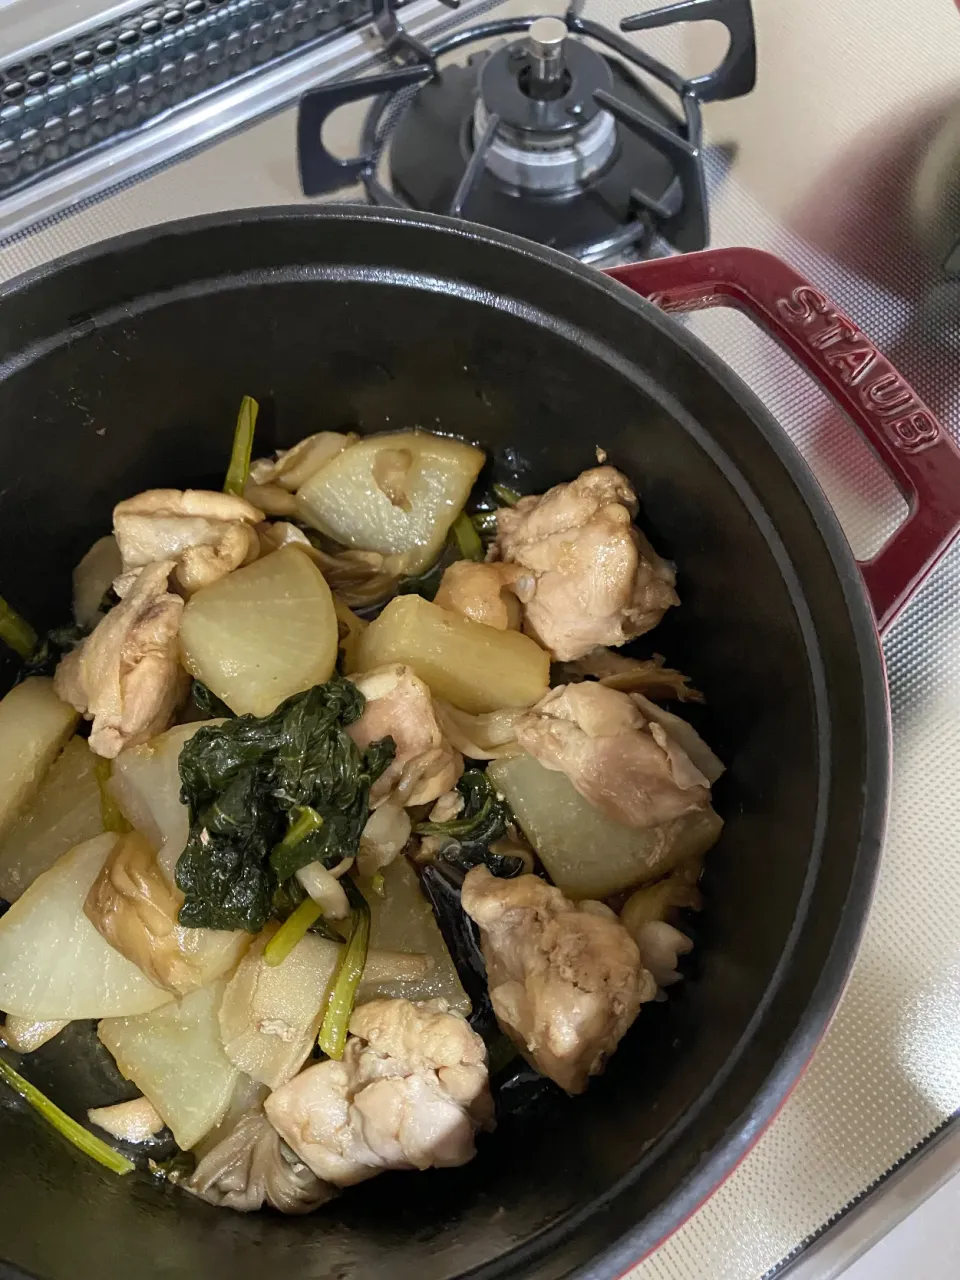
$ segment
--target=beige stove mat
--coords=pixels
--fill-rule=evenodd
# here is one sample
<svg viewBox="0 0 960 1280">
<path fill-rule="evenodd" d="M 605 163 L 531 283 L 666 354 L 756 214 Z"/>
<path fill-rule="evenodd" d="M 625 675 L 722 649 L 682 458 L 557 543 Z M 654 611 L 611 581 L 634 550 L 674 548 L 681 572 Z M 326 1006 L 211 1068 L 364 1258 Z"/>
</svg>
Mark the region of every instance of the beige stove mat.
<svg viewBox="0 0 960 1280">
<path fill-rule="evenodd" d="M 889 832 L 877 893 L 852 979 L 830 1030 L 786 1107 L 737 1171 L 671 1239 L 631 1273 L 635 1280 L 757 1280 L 831 1220 L 960 1107 L 960 546 L 948 557 L 885 641 L 894 716 L 895 766 Z M 876 339 L 955 433 L 960 433 L 960 284 L 947 283 L 938 271 L 951 238 L 960 240 L 960 17 L 951 0 L 802 0 L 755 0 L 761 74 L 753 96 L 708 108 L 708 163 L 715 244 L 769 247 L 801 268 Z M 285 112 L 92 206 L 0 249 L 0 280 L 111 235 L 174 218 L 221 209 L 298 200 L 293 112 Z M 906 506 L 864 444 L 775 346 L 733 312 L 696 315 L 691 323 L 742 375 L 779 418 L 819 477 L 857 553 L 869 555 L 901 520 Z M 659 36 L 663 49 L 696 71 L 710 55 L 711 36 L 692 30 Z M 593 11 L 608 22 L 640 7 L 604 1 Z"/>
</svg>

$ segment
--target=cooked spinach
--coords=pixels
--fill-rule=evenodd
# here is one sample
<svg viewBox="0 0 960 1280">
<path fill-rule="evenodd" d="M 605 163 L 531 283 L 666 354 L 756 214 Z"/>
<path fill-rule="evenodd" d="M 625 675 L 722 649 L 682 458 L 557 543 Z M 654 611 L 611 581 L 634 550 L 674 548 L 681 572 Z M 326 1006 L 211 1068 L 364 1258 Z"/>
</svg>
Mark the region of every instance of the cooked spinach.
<svg viewBox="0 0 960 1280">
<path fill-rule="evenodd" d="M 368 812 L 369 788 L 394 758 L 395 743 L 387 737 L 360 751 L 344 729 L 361 716 L 365 700 L 354 684 L 336 676 L 327 683 L 290 697 L 267 717 L 244 716 L 201 727 L 185 745 L 180 756 L 181 799 L 189 808 L 190 835 L 176 868 L 176 882 L 186 897 L 178 919 L 188 926 L 259 931 L 280 905 L 276 893 L 301 867 L 315 860 L 328 867 L 355 853 Z M 312 810 L 317 821 L 303 822 L 305 809 Z"/>
<path fill-rule="evenodd" d="M 499 799 L 485 772 L 478 769 L 464 771 L 456 786 L 464 801 L 461 815 L 447 822 L 422 822 L 413 829 L 417 835 L 448 836 L 450 841 L 441 849 L 440 857 L 465 871 L 481 863 L 486 864 L 494 875 L 510 877 L 520 873 L 524 864 L 520 856 L 491 853 L 489 845 L 503 836 L 512 815 L 505 801 Z"/>
</svg>

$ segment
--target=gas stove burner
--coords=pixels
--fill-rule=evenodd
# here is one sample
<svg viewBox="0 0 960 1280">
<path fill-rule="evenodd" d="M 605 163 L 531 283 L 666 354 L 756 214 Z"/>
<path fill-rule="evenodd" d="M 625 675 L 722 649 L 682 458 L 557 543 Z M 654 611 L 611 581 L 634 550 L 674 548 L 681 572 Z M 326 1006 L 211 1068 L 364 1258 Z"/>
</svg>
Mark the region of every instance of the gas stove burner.
<svg viewBox="0 0 960 1280">
<path fill-rule="evenodd" d="M 360 180 L 374 203 L 456 215 L 549 244 L 588 262 L 702 248 L 708 239 L 706 194 L 701 161 L 701 101 L 749 93 L 755 79 L 755 50 L 749 0 L 687 0 L 623 21 L 622 28 L 632 30 L 711 17 L 726 23 L 731 39 L 726 57 L 712 74 L 687 81 L 615 32 L 582 17 L 577 5 L 563 19 L 542 16 L 494 20 L 457 32 L 428 48 L 407 37 L 387 0 L 377 0 L 377 25 L 391 52 L 407 64 L 390 73 L 322 88 L 303 97 L 298 129 L 301 181 L 305 195 L 325 194 Z M 361 155 L 346 162 L 329 155 L 320 139 L 324 120 L 340 105 L 372 96 L 363 131 Z M 668 86 L 680 101 L 679 114 L 643 84 L 639 71 Z M 481 41 L 489 46 L 462 61 L 439 66 L 439 59 Z M 393 95 L 417 86 L 411 100 L 401 107 Z M 377 177 L 385 156 L 391 187 Z"/>
<path fill-rule="evenodd" d="M 646 251 L 654 229 L 634 191 L 642 189 L 650 205 L 655 201 L 666 220 L 679 212 L 681 193 L 674 162 L 644 138 L 623 127 L 593 96 L 598 90 L 670 131 L 678 128 L 670 112 L 620 64 L 571 37 L 564 44 L 566 83 L 561 96 L 543 101 L 523 94 L 521 74 L 533 61 L 524 41 L 467 62 L 447 67 L 423 86 L 401 115 L 392 134 L 388 159 L 393 189 L 413 208 L 442 213 L 450 211 L 471 158 L 481 155 L 483 167 L 458 211 L 471 219 L 560 248 L 584 260 L 599 260 L 622 251 Z M 707 233 L 696 212 L 705 208 L 700 191 L 694 193 L 697 209 L 687 209 L 685 247 L 702 247 Z"/>
<path fill-rule="evenodd" d="M 576 192 L 607 165 L 617 146 L 616 120 L 594 100 L 596 89 L 613 90 L 613 73 L 602 57 L 582 43 L 569 39 L 566 25 L 557 18 L 544 17 L 533 22 L 525 40 L 490 54 L 482 61 L 477 79 L 472 135 L 468 141 L 474 152 L 489 130 L 492 136 L 483 158 L 488 172 L 522 193 L 554 194 Z M 403 184 L 394 165 L 395 178 Z"/>
</svg>

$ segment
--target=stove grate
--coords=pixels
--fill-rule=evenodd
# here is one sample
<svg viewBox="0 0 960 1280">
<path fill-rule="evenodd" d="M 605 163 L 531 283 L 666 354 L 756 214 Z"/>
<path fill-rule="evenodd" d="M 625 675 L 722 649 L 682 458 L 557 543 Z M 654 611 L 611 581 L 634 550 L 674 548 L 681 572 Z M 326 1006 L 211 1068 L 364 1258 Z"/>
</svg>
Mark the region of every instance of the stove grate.
<svg viewBox="0 0 960 1280">
<path fill-rule="evenodd" d="M 569 36 L 597 45 L 609 63 L 618 70 L 616 93 L 599 87 L 591 92 L 591 102 L 609 113 L 617 123 L 620 143 L 612 169 L 627 170 L 629 161 L 657 153 L 669 163 L 669 181 L 659 186 L 641 181 L 650 164 L 637 165 L 638 172 L 608 172 L 586 181 L 571 198 L 589 206 L 589 216 L 570 217 L 570 237 L 565 234 L 555 199 L 549 207 L 542 196 L 514 188 L 509 194 L 529 203 L 530 216 L 517 219 L 517 201 L 510 208 L 492 192 L 486 159 L 498 135 L 499 117 L 488 112 L 475 139 L 469 122 L 461 120 L 457 159 L 450 144 L 446 149 L 450 177 L 424 199 L 412 197 L 395 164 L 390 186 L 380 178 L 383 157 L 404 134 L 403 122 L 419 91 L 436 93 L 443 80 L 454 82 L 458 69 L 441 69 L 439 60 L 467 47 L 526 33 L 540 15 L 487 20 L 458 30 L 428 46 L 406 33 L 392 0 L 373 0 L 375 23 L 395 68 L 374 75 L 322 86 L 302 97 L 298 122 L 298 158 L 302 190 L 309 196 L 327 195 L 361 182 L 371 203 L 396 207 L 423 208 L 481 221 L 552 243 L 586 261 L 600 261 L 623 252 L 686 251 L 703 247 L 710 237 L 703 165 L 701 103 L 739 96 L 752 90 L 756 74 L 756 50 L 750 0 L 685 0 L 621 20 L 619 32 L 584 16 L 584 0 L 574 0 L 563 19 Z M 673 22 L 721 21 L 729 35 L 727 52 L 712 72 L 687 79 L 621 34 L 647 31 Z M 357 155 L 345 160 L 334 156 L 322 142 L 325 120 L 343 105 L 370 100 Z M 680 105 L 672 112 L 642 87 L 645 76 L 670 90 Z M 435 115 L 451 115 L 451 105 L 471 107 L 463 87 L 453 84 Z M 404 151 L 409 160 L 412 144 L 407 127 Z M 658 180 L 663 175 L 663 164 L 652 166 Z M 585 226 L 592 233 L 577 237 Z"/>
</svg>

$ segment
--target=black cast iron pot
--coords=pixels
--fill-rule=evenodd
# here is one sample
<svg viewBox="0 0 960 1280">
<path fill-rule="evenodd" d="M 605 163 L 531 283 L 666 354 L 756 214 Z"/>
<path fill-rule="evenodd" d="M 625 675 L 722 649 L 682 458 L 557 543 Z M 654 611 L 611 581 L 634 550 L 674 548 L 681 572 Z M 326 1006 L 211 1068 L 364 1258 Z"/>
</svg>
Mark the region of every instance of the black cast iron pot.
<svg viewBox="0 0 960 1280">
<path fill-rule="evenodd" d="M 614 1277 L 676 1227 L 741 1158 L 785 1097 L 823 1031 L 845 979 L 868 902 L 883 830 L 889 746 L 887 704 L 875 621 L 859 569 L 818 487 L 778 425 L 735 376 L 684 329 L 620 283 L 538 246 L 440 219 L 334 206 L 323 211 L 256 210 L 162 227 L 102 246 L 15 282 L 0 293 L 0 593 L 42 627 L 64 618 L 72 564 L 109 524 L 113 503 L 146 487 L 220 484 L 239 398 L 247 392 L 265 404 L 259 453 L 323 428 L 375 431 L 419 425 L 481 442 L 495 474 L 537 492 L 594 464 L 597 445 L 640 489 L 643 523 L 660 551 L 678 562 L 681 604 L 650 640 L 707 693 L 706 736 L 730 769 L 715 795 L 726 831 L 708 859 L 695 969 L 664 1005 L 646 1007 L 602 1077 L 580 1099 L 559 1099 L 535 1119 L 508 1119 L 462 1170 L 381 1176 L 303 1220 L 217 1210 L 142 1175 L 119 1180 L 80 1157 L 6 1096 L 0 1112 L 0 1274 L 61 1280 L 231 1276 L 234 1280 L 447 1280 L 452 1277 Z M 776 258 L 741 251 L 700 254 L 624 269 L 619 278 L 669 307 L 739 301 L 772 326 L 857 418 L 904 486 L 919 492 L 912 517 L 865 573 L 885 622 L 949 542 L 960 506 L 960 459 L 929 414 L 861 333 Z M 86 1075 L 61 1057 L 25 1060 L 24 1070 L 82 1116 Z"/>
</svg>

